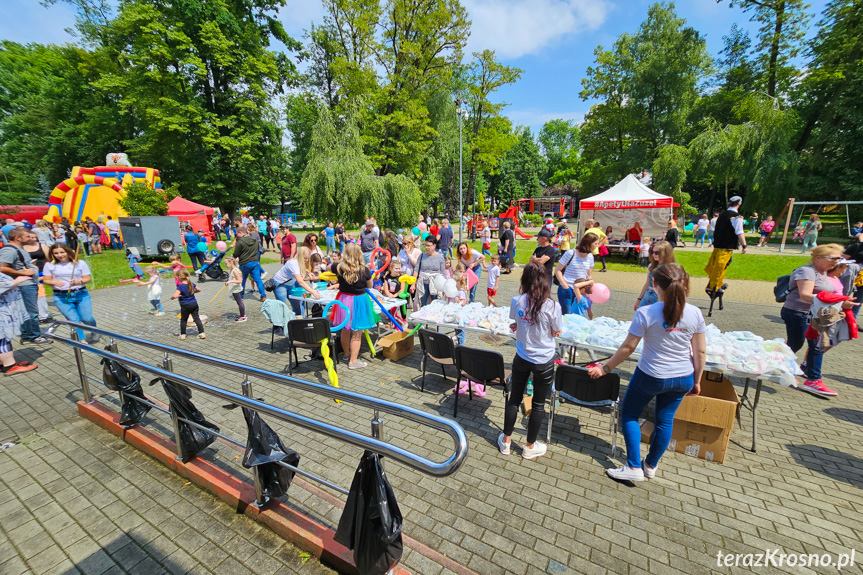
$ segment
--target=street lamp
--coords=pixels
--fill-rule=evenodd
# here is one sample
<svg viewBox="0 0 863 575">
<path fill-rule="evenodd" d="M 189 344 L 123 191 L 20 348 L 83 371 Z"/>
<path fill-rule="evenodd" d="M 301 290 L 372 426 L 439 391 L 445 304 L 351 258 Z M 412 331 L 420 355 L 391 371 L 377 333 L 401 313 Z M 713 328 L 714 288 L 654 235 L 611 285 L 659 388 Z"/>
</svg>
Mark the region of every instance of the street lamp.
<svg viewBox="0 0 863 575">
<path fill-rule="evenodd" d="M 463 214 L 462 180 L 462 123 L 469 118 L 468 112 L 462 108 L 463 100 L 459 96 L 455 101 L 457 108 L 457 113 L 459 129 L 459 213 L 459 243 L 462 243 L 462 230 L 464 226 Z"/>
</svg>

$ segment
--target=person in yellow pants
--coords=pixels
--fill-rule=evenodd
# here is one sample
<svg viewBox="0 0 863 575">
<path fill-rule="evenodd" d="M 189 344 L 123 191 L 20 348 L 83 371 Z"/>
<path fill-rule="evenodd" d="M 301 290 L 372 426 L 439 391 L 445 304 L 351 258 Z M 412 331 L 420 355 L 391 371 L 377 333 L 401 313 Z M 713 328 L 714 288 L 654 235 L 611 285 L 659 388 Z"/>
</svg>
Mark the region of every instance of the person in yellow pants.
<svg viewBox="0 0 863 575">
<path fill-rule="evenodd" d="M 746 242 L 743 229 L 744 225 L 743 217 L 738 212 L 743 199 L 739 196 L 734 196 L 729 199 L 728 209 L 718 216 L 714 236 L 713 244 L 714 248 L 705 270 L 708 275 L 709 280 L 706 292 L 710 297 L 714 298 L 721 295 L 728 286 L 724 282 L 727 269 L 731 262 L 733 252 L 738 246 L 742 248 L 742 253 L 746 254 Z"/>
</svg>

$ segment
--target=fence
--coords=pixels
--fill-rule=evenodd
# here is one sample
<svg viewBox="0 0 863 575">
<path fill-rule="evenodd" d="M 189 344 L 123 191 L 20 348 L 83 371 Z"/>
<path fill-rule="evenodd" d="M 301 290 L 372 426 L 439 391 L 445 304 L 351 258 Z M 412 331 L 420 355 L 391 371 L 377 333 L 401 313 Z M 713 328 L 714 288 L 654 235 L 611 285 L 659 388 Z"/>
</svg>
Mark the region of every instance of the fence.
<svg viewBox="0 0 863 575">
<path fill-rule="evenodd" d="M 200 392 L 310 431 L 317 432 L 351 445 L 383 455 L 428 475 L 442 477 L 455 473 L 466 459 L 468 444 L 463 428 L 452 420 L 395 403 L 328 386 L 310 382 L 238 363 L 82 324 L 61 320 L 55 322 L 44 334 L 51 339 L 73 347 L 84 400 L 87 404 L 97 399 L 90 389 L 91 382 L 103 384 L 102 380 L 87 374 L 84 359 L 86 353 L 117 361 L 130 368 L 142 370 Z M 283 409 L 269 403 L 252 398 L 251 377 L 267 380 L 310 393 L 371 409 L 373 413 L 370 436 Z M 424 426 L 447 433 L 453 440 L 453 451 L 443 462 L 436 462 L 413 452 L 383 440 L 383 413 L 409 420 Z M 241 394 L 174 373 L 173 357 L 181 357 L 196 362 L 210 365 L 242 375 Z M 245 448 L 245 443 L 204 427 L 150 401 L 134 398 L 169 416 L 172 422 L 178 458 L 185 458 L 179 438 L 179 421 L 213 434 L 232 444 Z M 124 342 L 159 351 L 162 355 L 159 368 L 118 353 L 118 342 Z M 75 328 L 92 332 L 108 338 L 108 351 L 79 341 Z M 324 478 L 286 464 L 279 463 L 298 474 L 347 495 L 348 490 Z M 253 468 L 253 475 L 258 506 L 267 502 L 262 496 L 260 481 Z M 60 325 L 73 328 L 71 339 L 55 333 Z"/>
</svg>

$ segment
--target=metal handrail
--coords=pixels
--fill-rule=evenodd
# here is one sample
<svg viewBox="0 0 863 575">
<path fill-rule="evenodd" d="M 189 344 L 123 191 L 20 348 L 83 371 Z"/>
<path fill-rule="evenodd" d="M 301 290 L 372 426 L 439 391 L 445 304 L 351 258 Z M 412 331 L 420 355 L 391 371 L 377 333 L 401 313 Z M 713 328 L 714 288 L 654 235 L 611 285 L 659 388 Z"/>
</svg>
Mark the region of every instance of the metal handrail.
<svg viewBox="0 0 863 575">
<path fill-rule="evenodd" d="M 182 384 L 194 389 L 275 418 L 385 456 L 431 476 L 441 477 L 450 475 L 459 469 L 467 456 L 468 444 L 463 428 L 455 421 L 392 402 L 374 398 L 349 391 L 301 380 L 230 361 L 192 352 L 79 323 L 57 320 L 45 332 L 45 336 L 75 348 L 83 387 L 85 385 L 81 351 L 86 351 Z M 377 438 L 367 436 L 277 407 L 158 367 L 77 341 L 57 335 L 54 331 L 60 325 L 93 332 L 121 341 L 125 341 L 164 352 L 183 356 L 194 360 L 291 386 L 306 391 L 373 409 L 376 416 L 379 411 L 398 416 L 447 433 L 454 441 L 454 451 L 444 462 L 436 462 Z M 85 388 L 85 396 L 90 394 Z"/>
</svg>

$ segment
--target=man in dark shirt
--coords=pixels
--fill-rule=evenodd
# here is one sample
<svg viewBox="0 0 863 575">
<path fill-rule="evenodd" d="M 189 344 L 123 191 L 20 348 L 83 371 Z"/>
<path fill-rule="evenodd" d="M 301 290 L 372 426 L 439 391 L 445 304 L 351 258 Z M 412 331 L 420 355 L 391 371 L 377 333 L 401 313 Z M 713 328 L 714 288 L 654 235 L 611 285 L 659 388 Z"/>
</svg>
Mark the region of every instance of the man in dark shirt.
<svg viewBox="0 0 863 575">
<path fill-rule="evenodd" d="M 538 263 L 544 266 L 550 284 L 552 280 L 554 262 L 556 251 L 550 243 L 552 235 L 547 229 L 542 228 L 537 236 L 537 240 L 538 246 L 535 250 L 530 260 L 531 263 Z"/>
<path fill-rule="evenodd" d="M 335 228 L 335 236 L 338 243 L 339 251 L 343 253 L 345 248 L 346 240 L 345 228 L 343 222 L 339 221 Z"/>
<path fill-rule="evenodd" d="M 249 275 L 251 275 L 261 295 L 261 301 L 266 301 L 265 290 L 261 276 L 262 269 L 259 262 L 260 254 L 258 241 L 250 236 L 248 230 L 243 227 L 237 227 L 236 234 L 237 238 L 234 249 L 233 256 L 237 258 L 242 274 L 242 288 L 241 297 L 244 295 L 246 282 Z"/>
<path fill-rule="evenodd" d="M 371 220 L 366 220 L 364 229 L 360 233 L 359 241 L 365 265 L 369 265 L 371 260 L 371 254 L 373 250 L 379 246 L 378 236 L 374 231 L 374 222 Z"/>
<path fill-rule="evenodd" d="M 449 220 L 445 217 L 436 237 L 437 240 L 438 250 L 442 254 L 447 254 L 451 257 L 452 256 L 451 247 L 454 237 L 453 231 L 449 224 Z"/>
<path fill-rule="evenodd" d="M 515 238 L 514 234 L 510 228 L 510 222 L 508 221 L 503 223 L 503 232 L 502 230 L 499 237 L 500 245 L 500 254 L 501 258 L 502 274 L 508 274 L 512 272 L 513 261 L 515 250 Z"/>
</svg>

